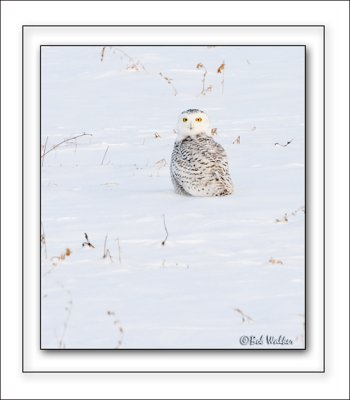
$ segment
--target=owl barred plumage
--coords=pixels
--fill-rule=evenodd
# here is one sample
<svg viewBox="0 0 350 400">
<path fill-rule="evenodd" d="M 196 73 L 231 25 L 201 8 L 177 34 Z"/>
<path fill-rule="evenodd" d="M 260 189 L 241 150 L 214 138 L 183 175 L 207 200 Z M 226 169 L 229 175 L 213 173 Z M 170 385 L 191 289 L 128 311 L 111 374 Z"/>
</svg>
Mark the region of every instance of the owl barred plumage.
<svg viewBox="0 0 350 400">
<path fill-rule="evenodd" d="M 174 145 L 170 168 L 172 181 L 176 192 L 183 195 L 202 196 L 225 196 L 233 193 L 233 187 L 229 172 L 227 157 L 225 151 L 221 145 L 216 142 L 211 136 L 210 126 L 208 117 L 203 111 L 195 109 L 190 109 L 182 113 L 179 118 L 178 125 L 178 135 Z"/>
</svg>

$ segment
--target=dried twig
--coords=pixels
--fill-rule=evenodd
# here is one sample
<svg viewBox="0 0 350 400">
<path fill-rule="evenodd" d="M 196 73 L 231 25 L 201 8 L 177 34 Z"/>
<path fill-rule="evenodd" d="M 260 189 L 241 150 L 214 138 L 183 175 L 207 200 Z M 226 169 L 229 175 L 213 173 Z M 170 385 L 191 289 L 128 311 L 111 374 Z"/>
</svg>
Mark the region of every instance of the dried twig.
<svg viewBox="0 0 350 400">
<path fill-rule="evenodd" d="M 104 250 L 102 259 L 103 258 L 107 257 L 106 256 L 106 246 L 108 235 L 108 233 L 105 237 L 104 246 Z"/>
<path fill-rule="evenodd" d="M 95 248 L 94 244 L 93 246 L 92 244 L 89 240 L 88 236 L 85 232 L 84 235 L 86 240 L 87 241 L 82 243 L 82 247 L 89 246 L 87 247 Z"/>
<path fill-rule="evenodd" d="M 278 223 L 284 223 L 288 222 L 288 215 L 286 212 L 283 217 L 280 219 L 276 218 L 275 222 Z"/>
<path fill-rule="evenodd" d="M 119 48 L 111 46 L 108 47 L 114 52 L 116 51 L 118 52 L 124 57 L 128 59 L 129 63 L 126 67 L 127 70 L 131 70 L 138 71 L 142 70 L 148 73 L 149 73 L 145 67 L 140 61 L 135 59 L 123 50 Z M 170 85 L 173 91 L 174 96 L 178 95 L 178 91 L 173 83 L 173 79 L 166 76 L 161 72 L 158 73 L 165 82 L 169 85 Z M 101 52 L 101 61 L 103 61 L 106 47 L 102 47 Z M 209 91 L 212 88 L 208 88 Z"/>
<path fill-rule="evenodd" d="M 274 264 L 283 264 L 283 262 L 281 260 L 275 259 L 272 257 L 270 257 L 269 262 L 269 263 Z"/>
<path fill-rule="evenodd" d="M 291 213 L 291 215 L 295 216 L 298 212 L 303 212 L 305 215 L 305 206 L 302 206 L 300 207 Z"/>
<path fill-rule="evenodd" d="M 291 139 L 291 140 L 287 142 L 287 143 L 283 145 L 284 144 L 277 143 L 273 144 L 276 146 L 277 145 L 282 147 L 286 147 L 291 143 L 293 143 L 291 142 L 295 139 Z"/>
<path fill-rule="evenodd" d="M 224 93 L 224 89 L 225 73 L 225 61 L 223 61 L 221 65 L 218 67 L 217 72 L 218 74 L 222 74 L 222 78 L 221 82 L 222 88 L 222 96 Z"/>
<path fill-rule="evenodd" d="M 240 136 L 238 136 L 233 142 L 233 144 L 240 144 Z"/>
<path fill-rule="evenodd" d="M 106 47 L 102 47 L 101 52 L 101 60 L 100 58 L 101 62 L 102 62 L 104 58 L 105 48 Z"/>
<path fill-rule="evenodd" d="M 109 46 L 110 50 L 114 52 L 117 51 L 124 57 L 128 59 L 129 63 L 126 67 L 127 70 L 131 70 L 138 71 L 142 70 L 146 72 L 148 72 L 145 67 L 140 61 L 135 59 L 123 50 L 119 48 L 111 46 Z M 101 53 L 101 61 L 103 61 L 105 53 L 106 46 L 102 48 Z"/>
<path fill-rule="evenodd" d="M 207 70 L 204 64 L 203 63 L 199 63 L 196 65 L 196 69 L 201 70 L 203 70 L 202 85 L 201 95 L 207 95 L 205 94 L 212 91 L 212 85 L 208 85 L 206 88 L 206 82 Z"/>
<path fill-rule="evenodd" d="M 45 276 L 52 272 L 56 267 L 68 257 L 72 254 L 71 250 L 68 248 L 66 248 L 64 252 L 63 252 L 58 256 L 51 257 L 50 261 L 51 260 L 53 267 L 46 272 L 43 276 Z"/>
<path fill-rule="evenodd" d="M 163 215 L 163 221 L 166 234 L 166 236 L 164 240 L 162 241 L 162 245 L 164 246 L 167 240 L 168 236 L 168 232 L 165 219 L 165 215 Z"/>
<path fill-rule="evenodd" d="M 286 212 L 282 218 L 276 218 L 275 221 L 277 223 L 287 223 L 289 221 L 288 217 L 293 216 L 294 216 L 300 212 L 304 212 L 305 214 L 305 208 L 306 207 L 302 206 L 300 207 L 289 214 L 287 213 Z"/>
<path fill-rule="evenodd" d="M 48 140 L 48 136 L 47 136 L 45 141 L 45 145 L 44 143 L 42 154 L 45 154 L 46 149 Z M 44 159 L 42 155 L 41 159 L 42 157 L 41 162 L 41 167 L 43 167 L 44 163 Z"/>
<path fill-rule="evenodd" d="M 51 257 L 52 267 L 47 271 L 43 274 L 43 277 L 47 276 L 49 274 L 62 262 L 73 253 L 72 252 L 69 248 L 66 248 L 65 251 L 58 256 Z"/>
<path fill-rule="evenodd" d="M 205 94 L 205 82 L 207 73 L 207 69 L 205 68 L 204 64 L 200 63 L 199 62 L 196 66 L 197 69 L 200 69 L 204 71 L 203 73 L 202 84 L 202 89 L 201 94 Z"/>
<path fill-rule="evenodd" d="M 123 342 L 124 334 L 124 330 L 120 320 L 115 319 L 114 318 L 113 323 L 116 327 L 118 334 L 118 339 L 116 347 L 117 349 L 121 347 Z M 112 316 L 110 317 L 114 316 L 115 317 L 116 315 L 114 311 L 107 311 L 107 315 Z"/>
<path fill-rule="evenodd" d="M 105 238 L 104 247 L 103 257 L 102 258 L 104 259 L 108 257 L 109 257 L 111 262 L 113 262 L 113 257 L 112 257 L 109 249 L 107 248 L 106 247 L 108 235 L 108 233 Z"/>
<path fill-rule="evenodd" d="M 164 158 L 160 160 L 155 163 L 156 168 L 159 169 L 160 169 L 166 166 L 167 164 L 166 160 Z"/>
<path fill-rule="evenodd" d="M 90 134 L 84 133 L 73 137 L 71 137 L 62 141 L 57 144 L 56 144 L 51 148 L 47 151 L 42 154 L 41 157 L 42 158 L 44 158 L 47 154 L 55 149 L 59 146 L 65 143 L 83 136 L 92 136 L 92 134 Z"/>
<path fill-rule="evenodd" d="M 178 93 L 177 90 L 172 82 L 174 80 L 171 78 L 167 77 L 160 72 L 159 71 L 159 75 L 170 85 L 171 85 L 172 89 L 173 89 L 174 95 L 175 97 Z"/>
<path fill-rule="evenodd" d="M 62 334 L 59 340 L 58 347 L 61 348 L 66 348 L 64 340 L 67 330 L 72 311 L 73 303 L 72 294 L 70 290 L 66 289 L 66 288 L 63 284 L 59 283 L 57 284 L 62 287 L 68 296 L 69 298 L 67 305 L 68 304 L 65 308 L 66 313 L 66 317 L 64 323 Z"/>
<path fill-rule="evenodd" d="M 237 308 L 234 308 L 234 312 L 235 311 L 240 314 L 242 319 L 242 323 L 249 322 L 254 322 L 254 321 L 251 317 L 244 313 L 241 309 Z"/>
<path fill-rule="evenodd" d="M 100 165 L 102 166 L 106 155 L 108 151 L 109 147 L 109 144 L 106 149 L 103 157 Z"/>
<path fill-rule="evenodd" d="M 136 60 L 128 54 L 123 50 L 118 48 L 115 48 L 115 51 L 116 50 L 128 59 L 130 63 L 127 67 L 127 69 L 131 69 L 139 71 L 140 69 L 140 68 L 146 72 L 148 72 L 143 64 L 138 60 Z"/>
<path fill-rule="evenodd" d="M 46 236 L 44 230 L 43 224 L 41 220 L 41 248 L 44 248 L 45 259 L 47 259 L 47 253 Z"/>
</svg>

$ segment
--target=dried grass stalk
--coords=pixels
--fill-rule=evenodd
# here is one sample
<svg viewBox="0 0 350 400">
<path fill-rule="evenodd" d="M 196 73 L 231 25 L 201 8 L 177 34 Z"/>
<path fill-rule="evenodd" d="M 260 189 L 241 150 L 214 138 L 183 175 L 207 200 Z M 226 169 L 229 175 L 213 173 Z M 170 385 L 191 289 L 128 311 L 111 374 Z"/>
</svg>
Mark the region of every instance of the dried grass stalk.
<svg viewBox="0 0 350 400">
<path fill-rule="evenodd" d="M 224 94 L 224 90 L 225 74 L 225 61 L 223 61 L 221 65 L 217 68 L 217 72 L 218 74 L 222 74 L 221 87 L 222 85 L 222 95 Z"/>
<path fill-rule="evenodd" d="M 159 73 L 159 74 L 162 78 L 164 80 L 172 87 L 174 95 L 175 97 L 178 93 L 178 92 L 173 83 L 173 79 L 166 76 L 160 72 Z"/>
</svg>

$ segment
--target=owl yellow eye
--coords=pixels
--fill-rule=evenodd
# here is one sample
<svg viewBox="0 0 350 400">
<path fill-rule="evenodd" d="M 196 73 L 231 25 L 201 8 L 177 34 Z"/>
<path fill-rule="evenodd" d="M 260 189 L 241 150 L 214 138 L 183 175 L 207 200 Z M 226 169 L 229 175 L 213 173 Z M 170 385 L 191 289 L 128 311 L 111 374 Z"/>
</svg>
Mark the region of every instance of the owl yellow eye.
<svg viewBox="0 0 350 400">
<path fill-rule="evenodd" d="M 188 120 L 188 118 L 183 118 L 183 122 L 187 122 Z"/>
<path fill-rule="evenodd" d="M 202 118 L 198 117 L 200 118 L 196 118 L 195 121 L 198 122 L 202 122 Z"/>
</svg>

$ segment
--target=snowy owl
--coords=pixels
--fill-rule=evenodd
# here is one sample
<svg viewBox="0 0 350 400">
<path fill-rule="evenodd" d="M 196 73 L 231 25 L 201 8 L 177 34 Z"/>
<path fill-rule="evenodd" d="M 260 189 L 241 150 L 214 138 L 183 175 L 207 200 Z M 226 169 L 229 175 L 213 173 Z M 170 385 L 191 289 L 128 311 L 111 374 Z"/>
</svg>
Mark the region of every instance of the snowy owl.
<svg viewBox="0 0 350 400">
<path fill-rule="evenodd" d="M 177 131 L 177 138 L 175 142 L 171 160 L 170 172 L 172 181 L 176 192 L 180 194 L 196 196 L 225 196 L 233 193 L 233 187 L 229 172 L 227 158 L 225 151 L 222 146 L 212 139 L 209 120 L 205 112 L 197 109 L 190 109 L 181 113 L 178 120 Z"/>
</svg>

